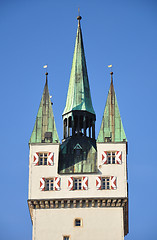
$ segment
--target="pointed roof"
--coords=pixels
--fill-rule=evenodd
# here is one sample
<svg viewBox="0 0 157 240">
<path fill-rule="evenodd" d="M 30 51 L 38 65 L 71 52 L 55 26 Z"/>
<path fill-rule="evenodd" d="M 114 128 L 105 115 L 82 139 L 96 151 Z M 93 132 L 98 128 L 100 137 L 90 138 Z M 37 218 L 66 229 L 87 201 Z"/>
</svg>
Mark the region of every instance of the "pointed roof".
<svg viewBox="0 0 157 240">
<path fill-rule="evenodd" d="M 127 141 L 126 137 L 122 123 L 119 110 L 115 92 L 113 84 L 113 80 L 112 77 L 113 73 L 111 71 L 111 81 L 110 88 L 109 90 L 105 108 L 103 117 L 102 121 L 101 126 L 98 137 L 97 142 L 118 142 Z"/>
<path fill-rule="evenodd" d="M 47 142 L 54 143 L 59 142 L 59 139 L 58 134 L 56 128 L 53 112 L 51 103 L 50 98 L 47 81 L 47 74 L 49 73 L 46 73 L 46 81 L 42 97 L 37 115 L 36 120 L 34 127 L 29 143 L 42 143 Z"/>
<path fill-rule="evenodd" d="M 76 19 L 78 19 L 78 26 L 74 53 L 70 79 L 67 97 L 66 104 L 63 114 L 63 115 L 74 110 L 80 110 L 87 111 L 93 114 L 95 114 L 92 104 L 92 103 L 89 84 L 87 70 L 85 56 L 84 50 L 83 43 L 81 28 L 80 24 L 81 16 L 80 16 Z"/>
</svg>

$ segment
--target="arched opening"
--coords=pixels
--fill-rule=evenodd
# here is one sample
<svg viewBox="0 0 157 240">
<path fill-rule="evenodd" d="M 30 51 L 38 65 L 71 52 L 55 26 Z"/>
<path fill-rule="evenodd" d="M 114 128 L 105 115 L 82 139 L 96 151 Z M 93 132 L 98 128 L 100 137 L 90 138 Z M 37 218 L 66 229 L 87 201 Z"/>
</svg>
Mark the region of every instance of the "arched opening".
<svg viewBox="0 0 157 240">
<path fill-rule="evenodd" d="M 86 119 L 86 136 L 89 137 L 89 120 L 87 116 Z"/>
<path fill-rule="evenodd" d="M 86 136 L 86 116 L 84 116 L 83 119 L 83 126 L 84 136 Z"/>
<path fill-rule="evenodd" d="M 80 116 L 80 127 L 79 131 L 80 135 L 83 135 L 84 134 L 83 129 L 83 116 Z"/>
<path fill-rule="evenodd" d="M 95 122 L 96 121 L 92 120 L 92 138 L 95 139 Z"/>
<path fill-rule="evenodd" d="M 72 119 L 71 115 L 68 119 L 68 137 L 71 136 L 72 136 Z"/>
<path fill-rule="evenodd" d="M 64 121 L 64 136 L 63 137 L 64 139 L 67 138 L 67 118 L 65 118 Z"/>
<path fill-rule="evenodd" d="M 76 116 L 74 116 L 74 134 L 77 135 L 78 133 L 78 117 Z"/>
</svg>

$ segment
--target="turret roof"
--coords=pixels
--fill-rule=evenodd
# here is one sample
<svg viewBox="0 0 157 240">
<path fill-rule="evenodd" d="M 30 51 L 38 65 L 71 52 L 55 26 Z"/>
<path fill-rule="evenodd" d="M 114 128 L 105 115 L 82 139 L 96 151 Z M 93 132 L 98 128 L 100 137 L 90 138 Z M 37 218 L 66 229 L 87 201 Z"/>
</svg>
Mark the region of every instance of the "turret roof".
<svg viewBox="0 0 157 240">
<path fill-rule="evenodd" d="M 113 84 L 113 80 L 112 77 L 113 73 L 111 71 L 111 82 L 109 90 L 105 108 L 103 117 L 102 121 L 101 126 L 98 137 L 97 142 L 104 142 L 108 141 L 113 142 L 118 142 L 127 141 L 126 137 L 122 123 L 119 110 L 116 96 Z"/>
<path fill-rule="evenodd" d="M 46 74 L 46 81 L 42 97 L 37 115 L 36 120 L 34 127 L 29 143 L 38 143 L 49 142 L 54 143 L 59 142 L 59 139 L 58 134 L 56 128 L 54 117 L 53 113 L 52 106 L 49 93 L 47 81 L 47 72 Z"/>
</svg>

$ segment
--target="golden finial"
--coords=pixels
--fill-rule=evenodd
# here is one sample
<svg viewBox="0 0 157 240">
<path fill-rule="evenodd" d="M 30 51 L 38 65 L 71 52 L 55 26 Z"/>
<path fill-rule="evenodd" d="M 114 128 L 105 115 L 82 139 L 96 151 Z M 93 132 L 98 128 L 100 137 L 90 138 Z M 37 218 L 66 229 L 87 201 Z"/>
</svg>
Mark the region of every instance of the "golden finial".
<svg viewBox="0 0 157 240">
<path fill-rule="evenodd" d="M 111 68 L 111 73 L 110 71 L 111 79 L 111 84 L 113 81 L 113 74 L 112 69 L 112 65 L 108 65 L 109 68 Z"/>
<path fill-rule="evenodd" d="M 43 68 L 47 71 L 45 73 L 46 77 L 46 85 L 47 83 L 47 78 L 48 72 L 47 72 L 48 65 L 44 65 Z"/>
<path fill-rule="evenodd" d="M 110 72 L 111 76 L 111 83 L 113 83 L 113 72 Z"/>
<path fill-rule="evenodd" d="M 45 73 L 46 77 L 46 83 L 47 85 L 47 80 L 48 72 Z"/>
</svg>

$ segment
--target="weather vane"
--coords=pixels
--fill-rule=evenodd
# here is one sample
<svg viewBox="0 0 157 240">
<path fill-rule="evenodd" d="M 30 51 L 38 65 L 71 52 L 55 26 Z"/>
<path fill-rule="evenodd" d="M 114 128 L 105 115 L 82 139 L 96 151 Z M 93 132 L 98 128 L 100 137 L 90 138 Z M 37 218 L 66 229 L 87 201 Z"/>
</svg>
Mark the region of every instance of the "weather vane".
<svg viewBox="0 0 157 240">
<path fill-rule="evenodd" d="M 48 65 L 47 64 L 42 67 L 46 69 L 47 69 Z"/>
</svg>

